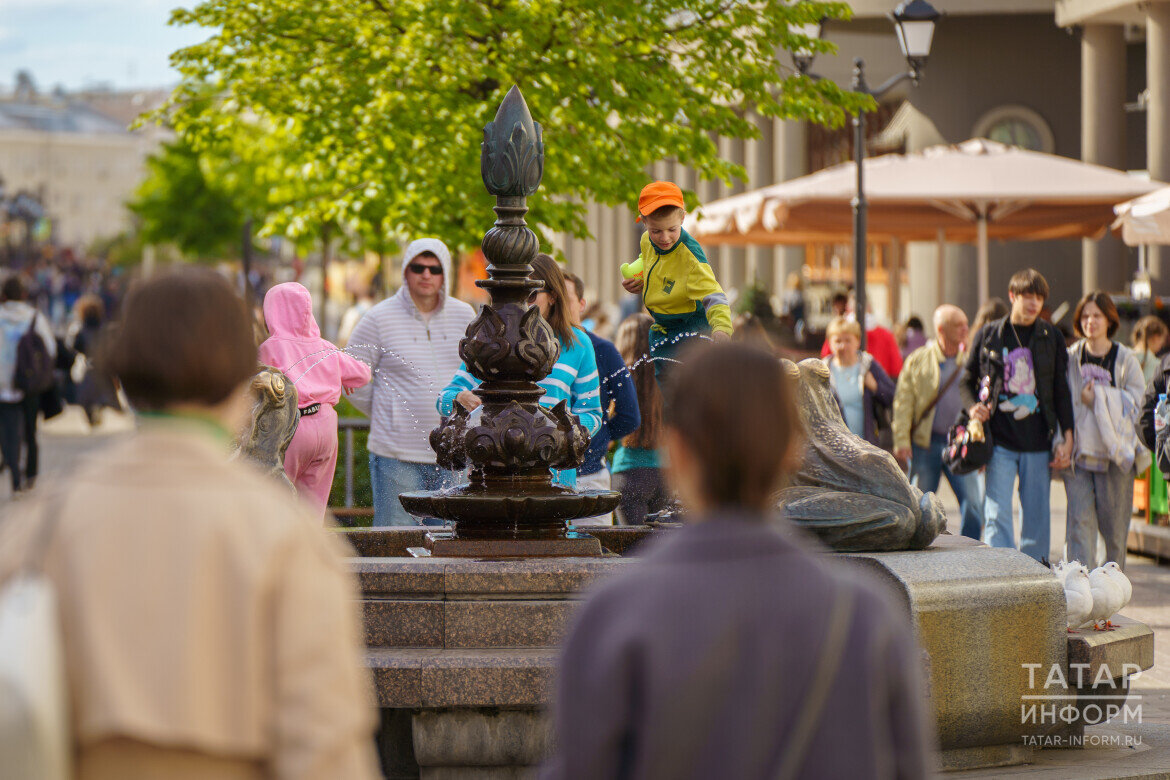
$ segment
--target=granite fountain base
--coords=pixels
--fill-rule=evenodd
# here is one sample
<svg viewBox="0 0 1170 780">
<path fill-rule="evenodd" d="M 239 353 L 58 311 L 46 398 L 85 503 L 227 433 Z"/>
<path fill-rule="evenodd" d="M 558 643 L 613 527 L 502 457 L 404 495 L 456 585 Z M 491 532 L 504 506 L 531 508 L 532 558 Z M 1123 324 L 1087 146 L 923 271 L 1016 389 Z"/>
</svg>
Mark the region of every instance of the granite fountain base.
<svg viewBox="0 0 1170 780">
<path fill-rule="evenodd" d="M 552 694 L 558 645 L 582 588 L 638 561 L 630 554 L 650 531 L 640 528 L 588 527 L 610 554 L 602 557 L 492 560 L 409 556 L 407 549 L 420 546 L 427 528 L 345 531 L 359 554 L 351 563 L 361 582 L 368 656 L 383 717 L 379 745 L 387 777 L 431 780 L 526 777 L 548 752 L 551 738 L 542 713 Z M 1075 735 L 1094 719 L 1085 709 L 1104 688 L 1101 667 L 1112 677 L 1153 664 L 1153 634 L 1147 626 L 1127 620 L 1117 632 L 1066 634 L 1063 592 L 1052 573 L 1017 551 L 994 549 L 963 537 L 943 536 L 925 551 L 845 554 L 847 560 L 891 581 L 902 595 L 920 641 L 944 768 L 953 770 L 1023 763 L 1047 734 Z M 1074 704 L 1077 718 L 1047 718 L 1032 705 Z M 1089 664 L 1080 686 L 1070 664 Z"/>
</svg>

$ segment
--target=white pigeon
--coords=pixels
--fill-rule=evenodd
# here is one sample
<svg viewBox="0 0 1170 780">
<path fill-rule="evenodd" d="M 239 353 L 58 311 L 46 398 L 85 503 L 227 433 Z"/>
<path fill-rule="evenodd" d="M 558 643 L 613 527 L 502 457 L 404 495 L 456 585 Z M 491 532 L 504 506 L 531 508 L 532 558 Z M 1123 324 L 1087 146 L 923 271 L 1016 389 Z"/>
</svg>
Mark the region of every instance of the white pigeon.
<svg viewBox="0 0 1170 780">
<path fill-rule="evenodd" d="M 1118 607 L 1118 611 L 1125 608 L 1132 598 L 1132 584 L 1128 578 L 1121 569 L 1118 563 L 1114 561 L 1106 562 L 1102 567 L 1110 577 L 1112 579 L 1119 584 L 1123 592 L 1123 599 L 1122 604 Z"/>
<path fill-rule="evenodd" d="M 1096 630 L 1105 630 L 1112 628 L 1107 619 L 1115 614 L 1122 604 L 1124 597 L 1124 592 L 1120 584 L 1111 577 L 1103 567 L 1099 567 L 1091 572 L 1088 577 L 1093 599 L 1093 605 L 1086 626 L 1090 621 Z"/>
<path fill-rule="evenodd" d="M 1093 596 L 1086 567 L 1077 562 L 1059 564 L 1054 570 L 1063 585 L 1066 601 L 1066 624 L 1068 631 L 1072 631 L 1078 626 L 1082 625 L 1090 616 L 1093 606 Z"/>
</svg>

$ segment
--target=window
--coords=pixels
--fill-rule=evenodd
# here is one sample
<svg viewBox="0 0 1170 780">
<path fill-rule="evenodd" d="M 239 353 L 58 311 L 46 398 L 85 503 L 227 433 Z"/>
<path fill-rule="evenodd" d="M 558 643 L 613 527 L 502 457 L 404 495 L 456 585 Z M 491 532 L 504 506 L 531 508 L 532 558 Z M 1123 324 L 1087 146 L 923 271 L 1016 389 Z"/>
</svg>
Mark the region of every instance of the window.
<svg viewBox="0 0 1170 780">
<path fill-rule="evenodd" d="M 1053 133 L 1047 123 L 1039 113 L 1024 106 L 1016 105 L 1006 105 L 994 109 L 984 114 L 975 124 L 973 131 L 973 137 L 979 137 L 1029 150 L 1050 153 L 1054 152 L 1055 146 Z"/>
</svg>

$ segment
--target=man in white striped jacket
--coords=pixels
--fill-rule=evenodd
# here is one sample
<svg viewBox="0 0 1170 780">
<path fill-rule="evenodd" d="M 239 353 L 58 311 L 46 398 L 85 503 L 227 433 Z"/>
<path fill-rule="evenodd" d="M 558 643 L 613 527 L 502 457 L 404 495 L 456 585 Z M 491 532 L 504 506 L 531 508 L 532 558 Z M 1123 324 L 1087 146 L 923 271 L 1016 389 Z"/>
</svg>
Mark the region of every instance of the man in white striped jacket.
<svg viewBox="0 0 1170 780">
<path fill-rule="evenodd" d="M 435 237 L 415 240 L 407 246 L 403 263 L 404 285 L 393 296 L 377 304 L 364 315 L 352 333 L 347 351 L 371 365 L 374 379 L 350 396 L 351 402 L 372 420 L 368 444 L 376 526 L 419 524 L 401 506 L 397 498 L 402 491 L 439 489 L 452 480 L 452 473 L 439 468 L 428 438 L 430 431 L 440 423 L 434 400 L 461 364 L 457 348 L 475 314 L 472 306 L 447 294 L 452 259 L 446 246 Z"/>
</svg>

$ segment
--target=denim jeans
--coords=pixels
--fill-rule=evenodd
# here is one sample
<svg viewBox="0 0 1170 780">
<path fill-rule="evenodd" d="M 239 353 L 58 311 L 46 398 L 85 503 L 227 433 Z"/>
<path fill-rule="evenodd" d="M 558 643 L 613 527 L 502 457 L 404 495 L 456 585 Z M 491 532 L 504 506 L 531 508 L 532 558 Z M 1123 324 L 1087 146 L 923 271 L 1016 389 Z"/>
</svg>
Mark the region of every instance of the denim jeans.
<svg viewBox="0 0 1170 780">
<path fill-rule="evenodd" d="M 983 541 L 990 546 L 1009 548 L 1016 546 L 1012 521 L 1012 491 L 1018 475 L 1022 519 L 1019 550 L 1039 561 L 1047 561 L 1049 556 L 1051 524 L 1050 511 L 1050 477 L 1049 452 L 1019 452 L 996 445 L 986 471 Z"/>
<path fill-rule="evenodd" d="M 961 535 L 980 540 L 983 527 L 983 494 L 976 472 L 963 475 L 955 475 L 942 464 L 942 455 L 947 439 L 946 434 L 932 434 L 929 448 L 923 448 L 913 445 L 910 472 L 911 483 L 924 493 L 938 491 L 941 475 L 945 475 L 958 501 L 961 515 Z"/>
<path fill-rule="evenodd" d="M 1126 561 L 1126 543 L 1132 512 L 1134 477 L 1132 470 L 1124 471 L 1114 463 L 1109 463 L 1107 472 L 1100 473 L 1077 468 L 1064 477 L 1067 499 L 1067 559 L 1079 561 L 1091 569 L 1097 567 L 1097 537 L 1099 531 L 1105 542 L 1106 561 L 1115 561 L 1124 569 Z"/>
<path fill-rule="evenodd" d="M 397 526 L 444 525 L 442 521 L 431 519 L 424 520 L 408 514 L 397 499 L 402 492 L 421 490 L 438 490 L 454 483 L 454 473 L 433 464 L 407 462 L 370 453 L 370 474 L 375 514 L 373 526 Z"/>
</svg>

